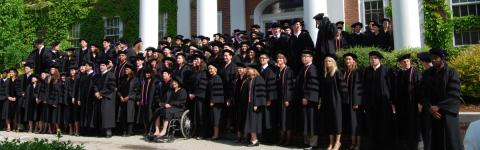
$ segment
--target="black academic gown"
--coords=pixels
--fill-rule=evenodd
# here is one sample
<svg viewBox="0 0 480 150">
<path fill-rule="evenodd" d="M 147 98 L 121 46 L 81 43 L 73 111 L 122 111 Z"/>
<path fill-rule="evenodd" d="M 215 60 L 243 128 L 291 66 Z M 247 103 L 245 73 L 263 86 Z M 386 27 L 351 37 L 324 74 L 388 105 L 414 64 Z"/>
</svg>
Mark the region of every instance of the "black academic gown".
<svg viewBox="0 0 480 150">
<path fill-rule="evenodd" d="M 233 114 L 232 112 L 234 122 L 235 130 L 235 131 L 239 132 L 243 132 L 244 128 L 246 110 L 247 102 L 246 98 L 248 97 L 248 93 L 247 95 L 248 90 L 247 83 L 247 79 L 245 78 L 241 78 L 237 76 L 234 83 L 235 83 L 234 88 L 234 95 L 233 100 L 231 106 L 231 110 L 233 110 Z"/>
<path fill-rule="evenodd" d="M 444 68 L 438 70 L 433 68 L 426 70 L 422 79 L 422 83 L 424 96 L 422 102 L 423 106 L 426 107 L 427 112 L 431 106 L 439 106 L 439 113 L 442 115 L 440 120 L 431 117 L 428 129 L 431 133 L 426 137 L 431 141 L 428 147 L 432 150 L 460 150 L 464 149 L 460 136 L 459 123 L 459 107 L 461 102 L 460 81 L 458 74 L 454 69 L 445 64 Z"/>
<path fill-rule="evenodd" d="M 27 111 L 25 108 L 26 95 L 27 89 L 30 84 L 31 84 L 31 80 L 32 76 L 30 75 L 24 74 L 19 77 L 19 78 L 21 81 L 21 91 L 20 93 L 21 97 L 17 101 L 18 104 L 16 112 L 17 116 L 16 115 L 15 122 L 18 123 L 23 123 L 26 111 Z"/>
<path fill-rule="evenodd" d="M 351 33 L 349 36 L 348 40 L 349 46 L 350 47 L 356 47 L 365 46 L 366 42 L 365 44 L 366 39 L 364 38 L 368 37 L 363 33 Z"/>
<path fill-rule="evenodd" d="M 393 50 L 393 45 L 390 45 L 390 40 L 389 36 L 382 32 L 381 32 L 376 35 L 372 33 L 367 36 L 367 40 L 366 45 L 369 46 L 382 48 L 385 51 L 389 51 Z"/>
<path fill-rule="evenodd" d="M 396 113 L 395 116 L 395 123 L 397 128 L 398 140 L 398 149 L 405 149 L 405 150 L 418 148 L 419 130 L 419 117 L 418 106 L 417 106 L 419 102 L 418 93 L 419 84 L 420 80 L 420 76 L 416 68 L 412 68 L 405 70 L 400 69 L 395 71 L 394 76 L 392 90 L 393 92 L 392 101 L 395 106 Z"/>
<path fill-rule="evenodd" d="M 174 89 L 170 89 L 166 92 L 165 97 L 165 104 L 168 104 L 172 106 L 169 108 L 161 108 L 160 111 L 160 116 L 165 116 L 166 119 L 169 120 L 173 119 L 176 114 L 182 112 L 185 108 L 185 103 L 187 99 L 188 95 L 186 90 L 182 88 L 183 89 L 177 90 L 179 91 L 174 91 Z"/>
<path fill-rule="evenodd" d="M 358 136 L 364 135 L 364 124 L 365 116 L 364 109 L 362 103 L 362 98 L 363 90 L 362 79 L 363 71 L 358 69 L 351 72 L 345 72 L 344 76 L 343 76 L 346 83 L 348 92 L 347 97 L 343 102 L 342 113 L 342 121 L 343 119 L 342 128 L 343 126 L 342 133 L 344 134 Z M 354 104 L 358 106 L 358 109 L 353 109 Z"/>
<path fill-rule="evenodd" d="M 93 110 L 93 103 L 96 99 L 94 95 L 94 89 L 93 91 L 95 81 L 97 77 L 97 76 L 92 73 L 90 74 L 80 74 L 78 84 L 79 84 L 78 89 L 78 98 L 76 98 L 77 103 L 80 102 L 80 122 L 82 127 L 89 127 L 90 129 L 91 122 L 91 118 Z"/>
<path fill-rule="evenodd" d="M 367 135 L 370 141 L 370 149 L 386 149 L 393 148 L 392 145 L 395 137 L 391 135 L 394 133 L 392 128 L 393 122 L 393 114 L 391 96 L 391 80 L 391 71 L 384 65 L 380 65 L 380 67 L 375 70 L 372 66 L 366 67 L 363 78 L 364 83 L 369 83 L 364 85 L 365 94 L 363 98 L 365 106 L 366 112 Z"/>
<path fill-rule="evenodd" d="M 135 121 L 136 105 L 137 107 L 136 103 L 139 99 L 141 87 L 140 83 L 138 78 L 134 77 L 130 78 L 126 77 L 122 77 L 119 81 L 117 95 L 119 97 L 128 97 L 128 100 L 125 102 L 117 101 L 121 104 L 118 105 L 117 111 L 118 109 L 117 116 L 117 122 L 122 123 L 134 123 Z"/>
<path fill-rule="evenodd" d="M 52 58 L 51 54 L 48 49 L 44 48 L 40 49 L 42 50 L 36 49 L 34 49 L 29 55 L 26 62 L 28 63 L 26 64 L 34 64 L 35 74 L 39 74 L 43 71 L 47 70 L 50 66 L 52 61 Z"/>
<path fill-rule="evenodd" d="M 277 83 L 276 85 L 277 77 L 275 68 L 269 66 L 264 69 L 260 67 L 259 71 L 261 75 L 265 82 L 266 101 L 271 101 L 271 105 L 270 106 L 266 106 L 263 112 L 263 121 L 264 129 L 278 129 L 279 125 L 279 121 L 281 116 L 276 114 L 280 114 L 282 102 L 278 100 L 277 89 Z"/>
<path fill-rule="evenodd" d="M 320 95 L 319 90 L 320 92 L 319 79 L 318 72 L 316 66 L 313 64 L 303 67 L 300 71 L 297 77 L 297 88 L 296 86 L 297 92 L 297 97 L 302 109 L 303 125 L 303 130 L 304 135 L 311 136 L 316 135 L 318 132 L 317 124 L 318 126 L 318 104 L 321 103 Z M 305 99 L 309 102 L 306 106 L 302 104 L 302 99 Z"/>
<path fill-rule="evenodd" d="M 157 89 L 157 86 L 155 85 L 157 81 L 154 77 L 150 79 L 145 79 L 141 82 L 140 89 L 140 95 L 138 103 L 139 104 L 138 106 L 136 120 L 137 123 L 140 124 L 148 123 L 153 117 L 154 112 L 158 105 L 156 105 L 158 101 L 160 94 Z"/>
<path fill-rule="evenodd" d="M 59 112 L 62 113 L 63 113 L 63 124 L 69 124 L 74 123 L 74 103 L 72 103 L 72 100 L 74 97 L 75 79 L 69 78 L 68 77 L 64 83 L 64 90 L 63 103 L 63 112 Z"/>
<path fill-rule="evenodd" d="M 0 119 L 1 117 L 2 115 L 3 117 L 3 105 L 5 101 L 7 101 L 6 84 L 7 79 L 0 78 L 0 105 L 1 103 L 0 108 Z"/>
<path fill-rule="evenodd" d="M 313 60 L 323 60 L 323 57 L 327 54 L 336 54 L 335 37 L 337 30 L 335 24 L 331 23 L 329 19 L 325 18 L 323 18 L 320 23 L 319 27 L 318 28 L 316 46 L 315 51 L 316 49 L 315 54 L 316 58 Z"/>
<path fill-rule="evenodd" d="M 36 107 L 37 109 L 35 115 L 34 115 L 37 121 L 47 122 L 46 121 L 50 118 L 48 117 L 49 105 L 47 104 L 48 96 L 48 82 L 47 84 L 48 78 L 39 81 L 39 90 L 38 95 L 39 103 L 35 104 L 37 105 Z"/>
<path fill-rule="evenodd" d="M 292 33 L 292 34 L 289 39 L 289 46 L 291 51 L 290 52 L 288 59 L 289 59 L 288 64 L 288 66 L 292 66 L 291 70 L 292 69 L 295 69 L 300 67 L 302 65 L 300 60 L 302 51 L 305 50 L 312 50 L 315 48 L 314 45 L 313 41 L 310 36 L 309 32 L 306 30 L 302 30 L 298 36 Z"/>
<path fill-rule="evenodd" d="M 13 80 L 10 78 L 6 80 L 6 99 L 3 104 L 2 115 L 2 120 L 4 120 L 8 119 L 12 121 L 15 121 L 16 117 L 17 107 L 19 107 L 18 101 L 20 100 L 21 96 L 21 82 L 18 78 L 14 80 Z M 12 101 L 8 100 L 8 97 L 13 97 L 17 99 L 14 101 Z"/>
<path fill-rule="evenodd" d="M 116 91 L 115 75 L 111 72 L 107 71 L 107 72 L 101 74 L 95 81 L 93 88 L 95 93 L 99 92 L 102 98 L 100 99 L 96 98 L 93 102 L 93 109 L 91 123 L 90 127 L 94 128 L 103 129 L 110 129 L 116 127 L 115 120 L 115 107 L 116 99 L 115 101 Z"/>
<path fill-rule="evenodd" d="M 277 86 L 277 90 L 278 100 L 281 104 L 281 117 L 279 121 L 281 131 L 285 131 L 294 129 L 293 128 L 294 122 L 292 119 L 293 115 L 293 109 L 295 109 L 295 107 L 293 103 L 295 92 L 295 76 L 293 70 L 288 67 L 283 68 L 285 69 L 281 69 L 278 73 L 278 77 L 276 82 Z M 289 106 L 288 107 L 283 103 L 288 102 L 289 102 Z"/>
<path fill-rule="evenodd" d="M 219 75 L 215 75 L 208 80 L 208 83 L 207 90 L 209 102 L 215 104 L 212 106 L 210 106 L 211 125 L 215 127 L 219 127 L 222 114 L 222 109 L 223 111 L 225 101 L 223 85 L 221 77 Z"/>
<path fill-rule="evenodd" d="M 59 106 L 61 102 L 63 96 L 63 92 L 62 85 L 61 81 L 59 79 L 55 83 L 52 79 L 52 81 L 47 81 L 47 90 L 48 96 L 47 102 L 48 106 L 44 107 L 46 108 L 43 112 L 44 118 L 46 118 L 45 122 L 50 123 L 62 123 L 61 116 L 59 116 L 59 111 L 61 106 Z"/>
<path fill-rule="evenodd" d="M 262 120 L 262 114 L 263 108 L 266 104 L 266 102 L 265 81 L 259 76 L 256 77 L 247 79 L 246 82 L 247 85 L 243 85 L 248 87 L 244 88 L 247 90 L 246 95 L 242 95 L 243 99 L 247 102 L 244 126 L 244 133 L 254 133 L 261 134 L 263 129 Z M 257 110 L 255 111 L 253 106 L 257 106 Z"/>
<path fill-rule="evenodd" d="M 268 51 L 270 52 L 264 51 L 270 55 L 268 56 L 275 56 L 280 52 L 288 56 L 286 57 L 289 58 L 291 57 L 289 43 L 289 37 L 287 34 L 283 33 L 282 32 L 279 36 L 279 37 L 272 36 L 267 39 L 267 43 L 266 45 L 270 51 Z"/>
<path fill-rule="evenodd" d="M 206 71 L 203 70 L 199 71 L 193 71 L 193 73 L 190 77 L 189 81 L 188 81 L 186 86 L 185 86 L 189 94 L 193 94 L 196 97 L 192 100 L 193 104 L 188 104 L 191 110 L 194 110 L 194 120 L 197 126 L 197 131 L 199 131 L 199 136 L 206 136 L 208 128 L 207 127 L 207 120 L 209 120 L 208 114 L 209 114 L 208 110 L 209 104 L 205 100 L 207 91 L 208 81 Z"/>
<path fill-rule="evenodd" d="M 186 83 L 189 77 L 192 73 L 191 67 L 189 65 L 185 65 L 183 66 L 176 66 L 173 71 L 173 76 L 177 78 L 178 79 L 179 79 L 184 83 Z"/>
<path fill-rule="evenodd" d="M 327 74 L 326 78 L 323 74 L 320 81 L 320 85 L 322 86 L 321 91 L 322 102 L 320 110 L 322 120 L 321 123 L 321 129 L 323 129 L 322 133 L 330 135 L 335 134 L 342 134 L 342 104 L 347 98 L 347 87 L 341 72 L 337 70 L 333 76 Z"/>
</svg>

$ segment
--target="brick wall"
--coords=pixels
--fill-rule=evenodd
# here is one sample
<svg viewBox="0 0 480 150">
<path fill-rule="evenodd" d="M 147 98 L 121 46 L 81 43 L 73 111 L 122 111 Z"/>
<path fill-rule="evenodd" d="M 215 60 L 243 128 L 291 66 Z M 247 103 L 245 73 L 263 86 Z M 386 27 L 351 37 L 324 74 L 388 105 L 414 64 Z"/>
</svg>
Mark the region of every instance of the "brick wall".
<svg viewBox="0 0 480 150">
<path fill-rule="evenodd" d="M 354 23 L 359 21 L 359 10 L 358 1 L 360 0 L 344 0 L 345 16 L 345 21 L 346 25 L 350 25 Z"/>
<path fill-rule="evenodd" d="M 246 16 L 246 29 L 249 30 L 250 26 L 250 25 L 254 24 L 253 15 L 254 15 L 254 11 L 256 7 L 262 0 L 245 0 L 246 4 L 245 5 L 246 9 L 245 14 L 246 12 L 245 18 Z M 259 25 L 262 26 L 264 25 Z"/>
<path fill-rule="evenodd" d="M 217 1 L 218 11 L 222 11 L 222 33 L 229 34 L 233 31 L 230 30 L 230 0 L 219 0 Z"/>
</svg>

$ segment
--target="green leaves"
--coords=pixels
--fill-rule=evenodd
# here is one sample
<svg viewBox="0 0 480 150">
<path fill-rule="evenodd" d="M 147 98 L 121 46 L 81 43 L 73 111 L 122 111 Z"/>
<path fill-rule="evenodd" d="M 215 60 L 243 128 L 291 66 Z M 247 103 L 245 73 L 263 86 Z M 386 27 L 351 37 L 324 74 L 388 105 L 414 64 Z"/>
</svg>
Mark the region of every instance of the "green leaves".
<svg viewBox="0 0 480 150">
<path fill-rule="evenodd" d="M 463 16 L 461 17 L 453 17 L 453 24 L 455 32 L 459 32 L 466 31 L 473 29 L 480 29 L 480 16 Z"/>
<path fill-rule="evenodd" d="M 423 0 L 423 5 L 424 21 L 423 25 L 425 30 L 424 32 L 425 42 L 428 46 L 433 47 L 437 47 L 447 49 L 453 47 L 453 29 L 452 20 L 450 19 L 451 13 L 449 6 L 445 0 Z"/>
<path fill-rule="evenodd" d="M 83 145 L 75 145 L 73 144 L 69 141 L 65 142 L 61 141 L 49 141 L 45 139 L 39 139 L 35 138 L 32 140 L 23 142 L 18 139 L 11 139 L 13 140 L 5 139 L 6 140 L 0 142 L 0 146 L 2 150 L 83 150 L 85 149 Z"/>
</svg>

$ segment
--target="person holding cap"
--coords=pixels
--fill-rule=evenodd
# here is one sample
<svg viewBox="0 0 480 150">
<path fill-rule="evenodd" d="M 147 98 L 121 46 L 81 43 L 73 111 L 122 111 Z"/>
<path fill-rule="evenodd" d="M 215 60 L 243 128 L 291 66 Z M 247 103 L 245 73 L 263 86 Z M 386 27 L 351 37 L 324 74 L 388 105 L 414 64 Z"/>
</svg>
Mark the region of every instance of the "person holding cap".
<svg viewBox="0 0 480 150">
<path fill-rule="evenodd" d="M 412 66 L 411 61 L 411 54 L 409 53 L 398 56 L 397 62 L 400 64 L 400 69 L 396 70 L 393 75 L 392 90 L 393 93 L 392 98 L 392 103 L 394 104 L 396 113 L 395 116 L 395 124 L 397 128 L 398 138 L 397 137 L 398 144 L 397 148 L 407 150 L 414 149 L 418 149 L 419 135 L 419 121 L 418 123 L 420 110 L 419 103 L 419 95 L 420 74 L 415 67 Z"/>
<path fill-rule="evenodd" d="M 431 55 L 433 67 L 425 71 L 423 75 L 422 82 L 424 96 L 421 101 L 425 110 L 429 110 L 431 118 L 426 130 L 430 132 L 426 138 L 431 140 L 425 146 L 426 150 L 464 150 L 460 137 L 459 122 L 459 109 L 461 101 L 460 80 L 459 76 L 456 70 L 452 68 L 450 68 L 446 62 L 447 54 L 444 49 L 432 48 L 429 52 Z"/>
<path fill-rule="evenodd" d="M 364 73 L 363 82 L 369 84 L 364 84 L 364 97 L 363 97 L 366 114 L 367 134 L 369 143 L 368 144 L 368 149 L 377 150 L 392 149 L 393 139 L 392 135 L 393 133 L 392 127 L 393 115 L 393 107 L 391 99 L 392 99 L 390 90 L 391 86 L 390 79 L 391 81 L 391 72 L 389 68 L 381 62 L 384 57 L 380 52 L 376 51 L 370 51 L 369 54 L 370 66 L 366 68 Z"/>
</svg>

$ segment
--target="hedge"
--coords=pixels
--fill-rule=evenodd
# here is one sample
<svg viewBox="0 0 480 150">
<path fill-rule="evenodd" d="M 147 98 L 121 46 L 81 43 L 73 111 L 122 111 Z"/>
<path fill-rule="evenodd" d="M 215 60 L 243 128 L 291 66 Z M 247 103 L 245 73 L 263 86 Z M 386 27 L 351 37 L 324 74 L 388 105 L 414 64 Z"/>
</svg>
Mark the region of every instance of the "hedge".
<svg viewBox="0 0 480 150">
<path fill-rule="evenodd" d="M 0 149 L 5 150 L 83 150 L 85 149 L 83 145 L 75 145 L 73 144 L 69 141 L 66 142 L 54 140 L 53 141 L 49 141 L 45 139 L 41 139 L 35 138 L 33 140 L 29 141 L 25 141 L 23 142 L 18 139 L 8 140 L 10 139 L 4 139 L 6 140 L 0 142 Z"/>
</svg>

